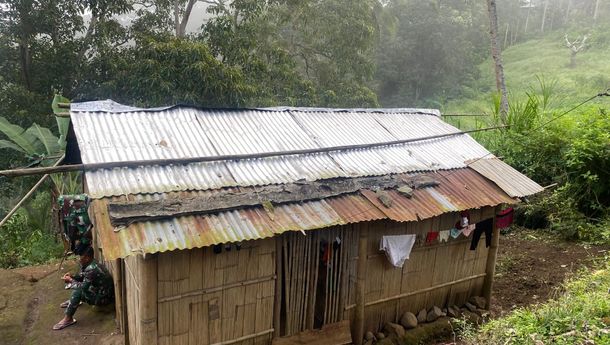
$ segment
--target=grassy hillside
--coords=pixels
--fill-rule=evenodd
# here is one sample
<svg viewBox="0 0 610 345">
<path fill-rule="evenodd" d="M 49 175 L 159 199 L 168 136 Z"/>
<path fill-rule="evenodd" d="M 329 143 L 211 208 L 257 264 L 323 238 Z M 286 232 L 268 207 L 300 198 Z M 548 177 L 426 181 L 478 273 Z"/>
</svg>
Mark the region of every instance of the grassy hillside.
<svg viewBox="0 0 610 345">
<path fill-rule="evenodd" d="M 570 50 L 564 46 L 563 33 L 553 33 L 541 39 L 535 39 L 510 47 L 503 52 L 503 57 L 507 85 L 511 97 L 521 98 L 533 88 L 538 91 L 539 85 L 537 77 L 543 79 L 547 84 L 556 83 L 554 88 L 555 100 L 553 105 L 560 108 L 574 104 L 587 98 L 600 91 L 610 87 L 610 34 L 601 30 L 599 34 L 590 35 L 588 48 L 577 55 L 577 65 L 573 68 L 569 68 L 570 56 Z M 495 83 L 493 65 L 490 59 L 480 65 L 480 77 L 474 84 L 464 86 L 464 95 L 461 99 L 449 102 L 443 112 L 448 113 L 462 112 L 473 113 L 490 112 L 492 100 L 491 94 L 495 89 Z M 596 100 L 600 103 L 609 104 L 607 100 Z"/>
</svg>

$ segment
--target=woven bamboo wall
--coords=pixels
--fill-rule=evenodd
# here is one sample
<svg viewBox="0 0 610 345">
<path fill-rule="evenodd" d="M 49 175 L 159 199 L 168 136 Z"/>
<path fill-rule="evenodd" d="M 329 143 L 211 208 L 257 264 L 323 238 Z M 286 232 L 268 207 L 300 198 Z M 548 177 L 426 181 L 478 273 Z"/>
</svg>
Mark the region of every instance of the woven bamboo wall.
<svg viewBox="0 0 610 345">
<path fill-rule="evenodd" d="M 387 321 L 396 322 L 406 310 L 415 313 L 424 308 L 429 308 L 434 305 L 441 307 L 454 304 L 461 305 L 472 295 L 481 295 L 484 276 L 409 296 L 393 299 L 392 297 L 436 286 L 485 273 L 487 250 L 482 236 L 476 251 L 469 250 L 472 235 L 466 239 L 462 236 L 456 240 L 451 238 L 445 243 L 425 244 L 425 237 L 428 231 L 449 230 L 459 218 L 459 213 L 451 213 L 423 221 L 402 223 L 390 221 L 381 221 L 356 224 L 355 230 L 368 232 L 368 249 L 367 253 L 365 298 L 367 305 L 365 309 L 365 330 L 377 330 Z M 402 269 L 393 267 L 386 258 L 384 253 L 379 251 L 379 243 L 383 235 L 418 234 L 418 239 L 409 258 L 405 263 Z M 353 256 L 350 261 L 350 279 L 348 308 L 350 319 L 354 310 L 355 298 L 356 265 L 357 257 Z M 493 216 L 494 208 L 488 207 L 483 209 L 470 211 L 471 224 Z"/>
<path fill-rule="evenodd" d="M 125 274 L 124 281 L 126 285 L 126 295 L 127 317 L 129 340 L 129 345 L 140 345 L 140 340 L 136 335 L 140 333 L 139 331 L 140 321 L 139 308 L 140 294 L 141 288 L 138 277 L 140 277 L 139 266 L 139 262 L 137 256 L 132 256 L 124 259 L 124 268 Z"/>
<path fill-rule="evenodd" d="M 275 283 L 275 238 L 265 240 L 244 242 L 240 251 L 234 249 L 217 254 L 213 253 L 212 247 L 199 249 L 175 251 L 158 254 L 158 328 L 159 344 L 184 345 L 204 345 L 230 342 L 232 344 L 269 344 L 272 335 Z"/>
</svg>

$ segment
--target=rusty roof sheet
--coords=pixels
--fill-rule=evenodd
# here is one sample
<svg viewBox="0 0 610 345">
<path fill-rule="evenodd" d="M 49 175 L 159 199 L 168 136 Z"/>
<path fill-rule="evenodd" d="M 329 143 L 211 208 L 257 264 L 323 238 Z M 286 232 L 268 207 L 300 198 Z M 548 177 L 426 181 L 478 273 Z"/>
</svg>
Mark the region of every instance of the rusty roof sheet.
<svg viewBox="0 0 610 345">
<path fill-rule="evenodd" d="M 109 199 L 94 200 L 90 206 L 105 259 L 109 260 L 128 256 L 134 254 L 163 252 L 179 249 L 187 249 L 203 247 L 221 243 L 238 242 L 269 237 L 288 231 L 303 231 L 322 228 L 346 223 L 324 200 L 276 206 L 272 211 L 268 211 L 261 207 L 256 207 L 240 210 L 227 211 L 216 214 L 177 217 L 168 219 L 134 223 L 124 228 L 115 229 L 110 223 L 107 213 L 107 204 Z"/>
<path fill-rule="evenodd" d="M 445 213 L 498 205 L 504 203 L 512 204 L 517 201 L 510 197 L 497 186 L 471 169 L 459 169 L 450 171 L 440 171 L 430 175 L 441 183 L 437 186 L 424 188 L 414 192 L 410 199 L 393 190 L 385 191 L 392 201 L 391 207 L 386 207 L 379 201 L 375 192 L 368 190 L 360 191 L 363 195 L 390 219 L 397 221 L 415 221 L 430 218 Z"/>
<path fill-rule="evenodd" d="M 506 163 L 499 159 L 495 158 L 491 158 L 487 159 L 480 159 L 467 162 L 470 167 L 479 173 L 495 183 L 511 197 L 523 197 L 535 194 L 543 191 L 544 188 Z"/>
<path fill-rule="evenodd" d="M 107 207 L 109 201 L 144 200 L 157 200 L 163 198 L 177 198 L 191 196 L 204 196 L 216 191 L 206 191 L 161 193 L 146 195 L 132 195 L 92 200 L 90 211 L 106 260 L 121 258 L 137 253 L 153 253 L 179 249 L 187 249 L 208 246 L 216 244 L 266 238 L 288 231 L 304 231 L 337 225 L 384 219 L 399 221 L 415 221 L 440 215 L 444 213 L 497 205 L 503 203 L 515 203 L 517 200 L 511 198 L 497 186 L 471 169 L 460 169 L 426 174 L 438 180 L 440 185 L 415 190 L 410 199 L 393 190 L 386 191 L 394 203 L 388 208 L 380 204 L 374 191 L 363 190 L 359 193 L 339 196 L 320 200 L 289 204 L 277 205 L 271 210 L 266 210 L 261 206 L 203 215 L 185 216 L 168 219 L 134 223 L 124 228 L 115 229 L 110 223 Z"/>
</svg>

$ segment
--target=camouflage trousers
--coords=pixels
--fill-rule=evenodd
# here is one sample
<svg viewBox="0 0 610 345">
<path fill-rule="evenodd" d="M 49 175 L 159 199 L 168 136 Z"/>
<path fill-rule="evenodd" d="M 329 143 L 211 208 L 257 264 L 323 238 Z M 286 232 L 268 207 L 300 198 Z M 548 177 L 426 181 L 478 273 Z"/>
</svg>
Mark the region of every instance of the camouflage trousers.
<svg viewBox="0 0 610 345">
<path fill-rule="evenodd" d="M 73 290 L 69 302 L 67 309 L 66 307 L 65 315 L 72 317 L 75 313 L 81 302 L 87 303 L 91 305 L 101 306 L 110 304 L 113 300 L 112 296 L 106 295 L 102 295 L 94 294 L 88 291 L 84 291 L 81 287 L 77 289 Z"/>
</svg>

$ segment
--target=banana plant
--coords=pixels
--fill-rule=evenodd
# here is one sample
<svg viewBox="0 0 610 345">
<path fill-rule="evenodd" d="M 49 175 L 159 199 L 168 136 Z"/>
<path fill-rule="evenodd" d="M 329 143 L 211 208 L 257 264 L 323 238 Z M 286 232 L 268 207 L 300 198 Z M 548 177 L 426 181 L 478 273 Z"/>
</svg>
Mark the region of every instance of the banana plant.
<svg viewBox="0 0 610 345">
<path fill-rule="evenodd" d="M 10 149 L 22 153 L 29 161 L 28 166 L 39 165 L 48 165 L 52 164 L 62 155 L 65 150 L 67 133 L 70 119 L 56 116 L 59 132 L 59 137 L 54 134 L 49 128 L 43 127 L 35 123 L 26 129 L 12 123 L 3 117 L 0 117 L 0 132 L 8 139 L 0 139 L 0 149 Z M 54 174 L 50 176 L 54 184 L 51 187 L 54 194 L 72 194 L 79 193 L 81 189 L 80 178 L 80 173 L 67 173 L 65 174 Z M 68 103 L 69 100 L 60 96 L 55 96 L 52 106 L 54 112 L 59 112 L 58 103 Z"/>
<path fill-rule="evenodd" d="M 29 159 L 39 163 L 47 157 L 59 154 L 64 150 L 59 143 L 59 138 L 52 133 L 48 128 L 42 127 L 35 123 L 27 129 L 21 127 L 8 121 L 5 117 L 0 117 L 0 130 L 9 140 L 4 139 L 0 140 L 0 149 L 11 149 L 24 154 Z"/>
</svg>

